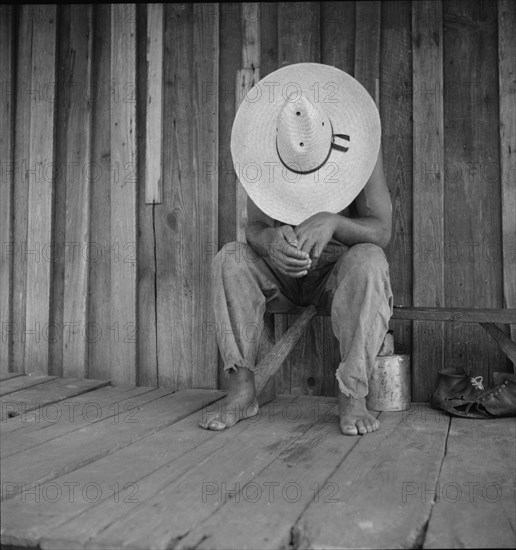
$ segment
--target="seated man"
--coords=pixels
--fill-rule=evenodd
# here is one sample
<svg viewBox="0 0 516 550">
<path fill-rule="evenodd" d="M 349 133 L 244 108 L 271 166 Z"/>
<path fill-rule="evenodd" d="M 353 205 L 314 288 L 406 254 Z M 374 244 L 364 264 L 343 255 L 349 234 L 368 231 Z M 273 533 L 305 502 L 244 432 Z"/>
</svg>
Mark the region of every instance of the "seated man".
<svg viewBox="0 0 516 550">
<path fill-rule="evenodd" d="M 240 420 L 257 414 L 258 406 L 253 371 L 255 367 L 260 335 L 263 328 L 265 312 L 285 313 L 299 306 L 314 305 L 330 313 L 333 330 L 339 342 L 341 361 L 336 373 L 339 386 L 338 400 L 341 432 L 347 435 L 365 434 L 377 430 L 380 424 L 367 410 L 365 400 L 368 390 L 368 376 L 385 336 L 392 311 L 392 300 L 387 261 L 382 249 L 389 243 L 391 232 L 391 200 L 384 176 L 378 131 L 363 143 L 377 143 L 372 166 L 354 201 L 355 216 L 350 218 L 348 208 L 336 213 L 318 210 L 318 197 L 326 194 L 326 203 L 337 200 L 345 184 L 353 157 L 346 155 L 348 148 L 334 145 L 336 136 L 349 139 L 349 149 L 360 141 L 361 123 L 355 129 L 345 113 L 347 134 L 332 134 L 329 154 L 320 131 L 325 122 L 332 128 L 339 124 L 340 110 L 330 111 L 330 118 L 306 97 L 290 99 L 277 101 L 276 128 L 265 142 L 276 141 L 264 154 L 269 161 L 278 155 L 282 168 L 303 176 L 302 185 L 313 185 L 313 205 L 310 191 L 303 197 L 304 188 L 300 186 L 292 192 L 284 176 L 268 177 L 257 192 L 256 177 L 252 175 L 252 186 L 240 174 L 240 179 L 249 193 L 246 243 L 228 243 L 215 257 L 213 265 L 215 319 L 219 327 L 218 344 L 229 379 L 229 394 L 202 418 L 200 426 L 214 431 L 228 428 Z M 338 168 L 334 189 L 322 188 L 320 178 L 309 179 L 315 166 L 321 171 L 329 159 Z M 234 128 L 243 122 L 236 117 L 232 138 L 233 158 L 243 159 L 238 150 L 239 143 L 255 138 L 242 138 Z M 253 150 L 252 163 L 269 166 L 260 156 L 262 139 L 259 143 L 246 143 L 245 151 Z M 317 64 L 301 64 L 316 76 L 321 77 Z M 304 168 L 305 145 L 312 151 L 308 170 Z M 313 213 L 306 218 L 305 207 L 310 203 Z M 343 90 L 350 83 L 344 80 L 338 83 Z M 277 70 L 274 77 L 296 65 Z M 349 97 L 343 97 L 343 104 L 351 104 Z M 320 159 L 312 153 L 321 149 Z M 312 89 L 308 81 L 302 90 Z M 301 206 L 295 206 L 300 195 L 302 199 Z M 354 169 L 357 178 L 365 177 Z"/>
</svg>

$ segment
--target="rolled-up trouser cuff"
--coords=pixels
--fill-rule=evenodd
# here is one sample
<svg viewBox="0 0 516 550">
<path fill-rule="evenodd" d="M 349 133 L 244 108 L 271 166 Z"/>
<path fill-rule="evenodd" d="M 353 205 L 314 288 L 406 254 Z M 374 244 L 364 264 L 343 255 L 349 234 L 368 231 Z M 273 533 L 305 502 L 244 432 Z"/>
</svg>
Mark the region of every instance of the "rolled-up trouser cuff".
<svg viewBox="0 0 516 550">
<path fill-rule="evenodd" d="M 367 386 L 360 382 L 360 380 L 356 380 L 355 388 L 353 389 L 346 385 L 343 381 L 346 371 L 346 365 L 343 363 L 341 363 L 338 368 L 335 374 L 338 382 L 339 387 L 339 391 L 348 397 L 352 397 L 356 399 L 360 399 L 366 397 L 368 393 L 368 386 Z"/>
</svg>

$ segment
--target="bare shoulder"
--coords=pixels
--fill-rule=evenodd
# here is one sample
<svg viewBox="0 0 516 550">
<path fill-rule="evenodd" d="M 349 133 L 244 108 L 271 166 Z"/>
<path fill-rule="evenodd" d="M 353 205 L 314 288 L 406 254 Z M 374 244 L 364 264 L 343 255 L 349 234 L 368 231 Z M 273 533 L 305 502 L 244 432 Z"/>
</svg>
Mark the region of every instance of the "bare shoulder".
<svg viewBox="0 0 516 550">
<path fill-rule="evenodd" d="M 376 164 L 374 169 L 367 183 L 355 200 L 357 214 L 359 218 L 366 217 L 373 217 L 390 224 L 392 213 L 392 208 L 391 199 L 384 172 L 382 154 L 382 149 L 380 148 Z"/>
</svg>

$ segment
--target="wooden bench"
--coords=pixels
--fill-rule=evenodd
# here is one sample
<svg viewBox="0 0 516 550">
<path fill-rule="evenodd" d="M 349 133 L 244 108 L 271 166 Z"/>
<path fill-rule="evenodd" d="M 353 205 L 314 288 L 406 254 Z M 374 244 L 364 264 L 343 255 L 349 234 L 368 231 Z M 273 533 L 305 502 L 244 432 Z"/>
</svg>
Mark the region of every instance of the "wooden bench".
<svg viewBox="0 0 516 550">
<path fill-rule="evenodd" d="M 464 308 L 445 308 L 411 307 L 398 306 L 394 308 L 392 319 L 399 320 L 475 323 L 479 323 L 482 327 L 497 343 L 516 368 L 516 344 L 495 323 L 508 324 L 516 324 L 516 309 Z M 319 314 L 328 315 L 312 305 L 305 308 L 298 308 L 291 313 L 301 313 L 296 320 L 283 335 L 261 359 L 255 371 L 255 378 L 258 395 L 263 391 L 268 381 L 278 370 L 313 318 Z"/>
</svg>

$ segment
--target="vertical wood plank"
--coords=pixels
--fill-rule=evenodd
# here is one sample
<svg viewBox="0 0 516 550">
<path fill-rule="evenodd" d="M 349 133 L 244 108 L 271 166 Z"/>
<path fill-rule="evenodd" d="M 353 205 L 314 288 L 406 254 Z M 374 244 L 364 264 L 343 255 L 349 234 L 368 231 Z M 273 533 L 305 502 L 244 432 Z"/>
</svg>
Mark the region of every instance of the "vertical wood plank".
<svg viewBox="0 0 516 550">
<path fill-rule="evenodd" d="M 260 7 L 258 2 L 242 2 L 242 17 L 241 21 L 242 27 L 242 68 L 258 68 L 261 66 L 260 27 Z"/>
<path fill-rule="evenodd" d="M 132 4 L 111 5 L 111 83 L 112 87 L 111 106 L 111 221 L 112 252 L 111 257 L 111 328 L 112 332 L 111 379 L 114 384 L 136 384 L 136 348 L 137 336 L 136 313 L 136 265 L 137 253 L 136 249 L 137 201 L 136 160 L 136 6 Z"/>
<path fill-rule="evenodd" d="M 392 236 L 390 243 L 386 250 L 395 305 L 412 305 L 412 179 L 412 67 L 411 44 L 411 1 L 397 1 L 382 4 L 382 11 L 380 61 L 380 110 L 382 125 L 382 144 L 385 175 L 390 192 L 393 209 Z M 391 321 L 397 353 L 410 353 L 412 328 L 410 322 Z"/>
<path fill-rule="evenodd" d="M 217 369 L 217 344 L 213 338 L 203 346 L 198 345 L 207 326 L 213 322 L 213 307 L 211 266 L 208 260 L 218 241 L 218 179 L 216 169 L 218 158 L 219 50 L 219 4 L 195 4 L 194 9 L 193 59 L 195 70 L 193 84 L 193 115 L 198 124 L 194 125 L 192 147 L 194 183 L 199 214 L 197 232 L 192 241 L 195 253 L 194 276 L 195 285 L 192 296 L 194 324 L 191 354 L 193 362 L 192 383 L 189 387 L 200 388 L 216 388 L 218 376 Z"/>
<path fill-rule="evenodd" d="M 321 63 L 332 65 L 352 75 L 354 74 L 355 51 L 355 28 L 356 2 L 322 2 L 321 7 Z M 335 396 L 337 391 L 337 383 L 335 372 L 340 362 L 340 355 L 339 344 L 333 332 L 330 318 L 316 318 L 312 321 L 315 330 L 319 330 L 315 344 L 315 358 L 322 362 L 322 383 L 317 389 L 316 395 Z"/>
<path fill-rule="evenodd" d="M 235 190 L 236 196 L 235 204 L 236 208 L 236 240 L 242 242 L 246 242 L 245 230 L 247 223 L 247 194 L 243 186 L 236 176 Z M 238 110 L 238 108 L 244 99 L 247 93 L 260 79 L 258 68 L 245 68 L 237 71 L 236 82 L 236 97 L 235 114 Z"/>
<path fill-rule="evenodd" d="M 156 205 L 157 298 L 159 385 L 176 388 L 195 387 L 217 387 L 217 350 L 215 337 L 207 337 L 207 328 L 213 321 L 212 301 L 211 262 L 217 243 L 217 180 L 216 167 L 218 147 L 217 135 L 218 111 L 218 7 L 214 5 L 173 4 L 166 6 L 165 55 L 164 151 L 170 152 L 164 163 L 163 205 Z"/>
<path fill-rule="evenodd" d="M 373 98 L 377 99 L 377 84 L 379 80 L 380 42 L 380 33 L 381 3 L 378 1 L 365 1 L 356 3 L 355 59 L 355 71 L 354 76 L 368 91 Z"/>
<path fill-rule="evenodd" d="M 260 79 L 259 71 L 260 63 L 260 34 L 259 7 L 258 3 L 244 2 L 242 5 L 241 20 L 242 30 L 242 69 L 237 72 L 236 79 L 236 84 L 235 113 L 236 113 L 246 94 Z M 247 223 L 247 194 L 238 177 L 235 185 L 236 197 L 236 240 L 242 242 L 246 242 L 245 231 Z"/>
<path fill-rule="evenodd" d="M 241 67 L 242 57 L 242 42 L 241 3 L 221 3 L 220 8 L 220 69 L 219 76 L 220 82 L 219 105 L 219 160 L 218 164 L 219 186 L 219 217 L 218 230 L 219 238 L 218 249 L 225 244 L 236 240 L 236 199 L 237 195 L 236 190 L 237 177 L 233 165 L 230 148 L 230 141 L 232 126 L 235 115 L 236 99 L 235 76 Z"/>
<path fill-rule="evenodd" d="M 146 106 L 146 137 L 145 176 L 145 203 L 161 203 L 162 190 L 162 108 L 163 44 L 163 4 L 148 4 L 147 9 L 147 83 Z"/>
<path fill-rule="evenodd" d="M 321 2 L 321 62 L 325 64 L 337 67 L 351 75 L 354 75 L 355 55 L 355 34 L 356 2 L 346 2 L 332 1 L 332 2 Z"/>
<path fill-rule="evenodd" d="M 14 154 L 14 127 L 13 123 L 15 86 L 13 68 L 13 7 L 0 5 L 0 72 L 3 76 L 0 85 L 0 127 L 2 131 L 0 135 L 0 193 L 2 198 L 0 202 L 0 233 L 1 237 L 0 284 L 0 325 L 1 335 L 0 372 L 5 373 L 10 370 L 10 358 L 12 346 L 10 335 L 13 326 L 11 317 L 12 271 L 14 255 L 13 210 Z"/>
<path fill-rule="evenodd" d="M 443 39 L 441 2 L 412 2 L 413 89 L 419 91 L 413 98 L 413 157 L 414 169 L 413 192 L 413 233 L 414 237 L 413 274 L 413 302 L 415 306 L 444 306 L 444 267 L 442 253 L 444 241 L 443 213 L 444 209 L 444 153 L 443 130 Z M 426 402 L 436 383 L 437 371 L 443 367 L 443 323 L 414 322 L 412 363 L 413 373 L 413 400 Z"/>
<path fill-rule="evenodd" d="M 316 2 L 279 2 L 278 7 L 278 59 L 280 67 L 296 63 L 307 62 L 320 62 L 320 4 Z"/>
<path fill-rule="evenodd" d="M 141 185 L 138 200 L 139 229 L 138 234 L 138 349 L 138 384 L 145 386 L 158 386 L 158 366 L 156 334 L 156 289 L 155 224 L 155 206 L 147 204 Z M 137 76 L 138 80 L 137 85 L 140 97 L 148 97 L 148 51 L 147 43 L 148 39 L 147 30 L 148 6 L 141 4 L 138 8 L 137 64 L 139 68 Z M 137 111 L 137 126 L 141 129 L 138 133 L 138 181 L 145 181 L 148 160 L 152 162 L 151 158 L 147 158 L 146 142 L 147 138 L 147 114 L 148 102 L 140 102 Z M 160 193 L 162 188 L 160 182 Z"/>
<path fill-rule="evenodd" d="M 112 242 L 111 237 L 111 147 L 110 108 L 111 94 L 111 7 L 107 4 L 98 4 L 93 6 L 92 95 L 91 167 L 95 174 L 91 181 L 90 215 L 91 219 L 90 236 L 89 288 L 88 301 L 89 308 L 88 319 L 90 330 L 88 330 L 88 377 L 95 379 L 110 379 L 110 361 L 112 333 L 109 329 L 111 325 L 111 263 L 110 258 Z"/>
<path fill-rule="evenodd" d="M 52 264 L 50 312 L 50 323 L 53 333 L 49 340 L 49 374 L 63 376 L 63 351 L 65 338 L 70 339 L 69 326 L 67 322 L 66 335 L 64 331 L 65 258 L 67 249 L 65 249 L 67 220 L 66 213 L 66 201 L 67 181 L 81 168 L 77 166 L 67 166 L 67 129 L 72 94 L 82 93 L 74 85 L 73 81 L 70 77 L 71 10 L 69 5 L 59 7 L 57 20 L 58 48 L 56 53 L 57 73 L 55 129 L 55 152 L 56 164 L 53 201 L 53 244 L 55 252 Z"/>
<path fill-rule="evenodd" d="M 315 2 L 298 3 L 292 2 L 283 2 L 278 4 L 278 66 L 283 66 L 303 62 L 320 62 L 321 58 L 320 25 L 320 4 Z M 317 343 L 323 339 L 325 319 L 315 318 L 307 329 L 304 335 L 296 345 L 275 377 L 276 389 L 278 393 L 286 393 L 319 395 L 322 387 L 324 367 L 324 358 Z M 280 315 L 275 315 L 276 342 L 295 320 L 296 316 Z"/>
<path fill-rule="evenodd" d="M 51 255 L 53 204 L 54 168 L 54 120 L 56 45 L 56 7 L 48 5 L 38 11 L 37 24 L 33 24 L 31 87 L 30 124 L 29 161 L 29 183 L 27 242 L 27 250 L 36 252 L 27 262 L 26 313 L 25 372 L 44 374 L 48 372 L 49 342 L 45 332 L 49 329 L 51 273 Z M 42 253 L 39 258 L 38 250 Z"/>
<path fill-rule="evenodd" d="M 506 0 L 499 0 L 498 5 L 498 39 L 499 91 L 500 160 L 502 221 L 503 273 L 503 291 L 504 295 L 503 306 L 509 308 L 516 308 L 516 178 L 514 172 L 516 165 L 516 118 L 513 113 L 516 103 L 516 34 L 514 30 L 516 26 L 516 7 L 513 2 Z M 511 325 L 511 338 L 516 341 L 516 325 Z"/>
<path fill-rule="evenodd" d="M 90 5 L 70 6 L 70 41 L 64 69 L 70 82 L 75 86 L 64 92 L 70 95 L 66 106 L 62 106 L 66 111 L 65 125 L 66 153 L 67 178 L 66 183 L 66 220 L 65 233 L 67 246 L 64 251 L 65 264 L 64 297 L 64 321 L 69 327 L 63 334 L 63 377 L 85 378 L 87 373 L 87 341 L 86 337 L 88 276 L 87 249 L 89 238 L 90 218 L 91 142 L 91 104 L 90 100 L 91 88 L 92 9 Z"/>
<path fill-rule="evenodd" d="M 444 271 L 445 305 L 452 307 L 501 307 L 503 298 L 502 235 L 501 219 L 499 130 L 498 119 L 499 113 L 497 63 L 497 16 L 496 3 L 480 2 L 447 2 L 443 4 L 444 34 L 444 125 L 445 129 L 444 152 L 445 169 L 444 176 Z M 475 376 L 482 375 L 486 381 L 492 371 L 505 370 L 509 366 L 503 353 L 482 328 L 476 325 L 456 324 L 445 326 L 445 359 L 450 366 L 460 366 Z"/>
<path fill-rule="evenodd" d="M 233 3 L 221 3 L 219 21 L 220 28 L 219 49 L 220 66 L 219 71 L 219 124 L 218 128 L 219 136 L 218 177 L 219 182 L 218 189 L 219 197 L 218 220 L 218 242 L 217 251 L 225 244 L 236 240 L 236 199 L 237 195 L 236 190 L 237 178 L 233 166 L 230 148 L 230 141 L 232 126 L 235 115 L 236 97 L 235 76 L 241 67 L 242 26 L 241 21 L 241 4 Z M 227 379 L 219 352 L 219 388 L 223 389 L 227 388 Z"/>
<path fill-rule="evenodd" d="M 15 148 L 15 167 L 13 196 L 14 200 L 14 221 L 13 226 L 15 254 L 13 260 L 13 285 L 12 308 L 13 330 L 11 343 L 12 351 L 12 367 L 15 372 L 25 373 L 25 342 L 24 338 L 26 311 L 27 256 L 26 252 L 27 236 L 28 204 L 28 171 L 31 101 L 31 93 L 32 41 L 32 31 L 34 15 L 30 5 L 20 6 L 18 13 L 19 28 L 17 45 L 16 66 Z"/>
<path fill-rule="evenodd" d="M 273 71 L 277 69 L 278 65 L 278 4 L 269 2 L 259 2 L 260 40 L 260 73 L 263 78 Z"/>
</svg>

